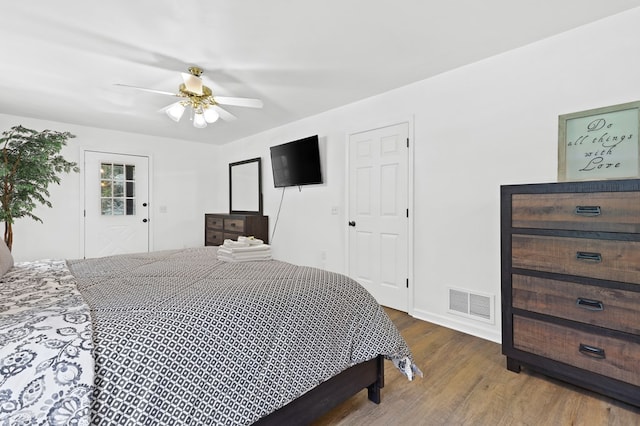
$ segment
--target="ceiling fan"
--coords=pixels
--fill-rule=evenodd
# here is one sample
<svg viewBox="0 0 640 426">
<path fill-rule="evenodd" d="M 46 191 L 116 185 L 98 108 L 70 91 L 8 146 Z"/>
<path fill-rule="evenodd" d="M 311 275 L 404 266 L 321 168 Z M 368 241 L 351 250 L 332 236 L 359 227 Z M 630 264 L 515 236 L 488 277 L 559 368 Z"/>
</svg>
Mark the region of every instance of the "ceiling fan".
<svg viewBox="0 0 640 426">
<path fill-rule="evenodd" d="M 262 108 L 263 102 L 258 99 L 233 97 L 214 96 L 210 88 L 204 85 L 201 77 L 203 70 L 197 66 L 188 67 L 189 73 L 181 73 L 184 82 L 179 85 L 177 93 L 145 88 L 123 84 L 115 85 L 181 98 L 178 102 L 173 103 L 162 109 L 168 117 L 177 122 L 181 119 L 187 107 L 191 107 L 191 117 L 194 127 L 203 128 L 221 118 L 226 121 L 232 121 L 238 118 L 219 105 L 225 105 L 256 108 Z"/>
</svg>

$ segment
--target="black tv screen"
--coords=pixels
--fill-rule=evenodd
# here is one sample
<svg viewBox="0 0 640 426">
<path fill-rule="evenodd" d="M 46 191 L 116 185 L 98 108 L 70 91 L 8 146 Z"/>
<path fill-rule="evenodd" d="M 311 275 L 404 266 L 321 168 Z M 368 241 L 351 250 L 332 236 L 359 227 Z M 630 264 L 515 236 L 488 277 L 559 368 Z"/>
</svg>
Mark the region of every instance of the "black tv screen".
<svg viewBox="0 0 640 426">
<path fill-rule="evenodd" d="M 271 160 L 274 182 L 275 187 L 297 186 L 323 183 L 322 178 L 318 142 L 318 135 L 309 137 L 271 147 Z"/>
</svg>

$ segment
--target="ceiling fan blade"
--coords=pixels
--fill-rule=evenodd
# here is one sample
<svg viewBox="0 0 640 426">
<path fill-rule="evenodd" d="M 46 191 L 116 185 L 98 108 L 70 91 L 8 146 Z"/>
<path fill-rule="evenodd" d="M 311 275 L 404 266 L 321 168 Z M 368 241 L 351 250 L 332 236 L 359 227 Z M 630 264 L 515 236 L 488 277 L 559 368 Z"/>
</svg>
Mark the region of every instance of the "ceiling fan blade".
<svg viewBox="0 0 640 426">
<path fill-rule="evenodd" d="M 181 73 L 185 86 L 186 90 L 191 93 L 195 94 L 199 96 L 203 95 L 203 86 L 202 79 L 194 75 L 185 73 Z"/>
<path fill-rule="evenodd" d="M 263 108 L 263 102 L 258 99 L 246 98 L 230 97 L 218 96 L 214 96 L 215 101 L 219 104 L 224 105 L 238 106 L 242 107 L 259 108 Z"/>
<path fill-rule="evenodd" d="M 230 113 L 224 109 L 217 105 L 213 105 L 211 108 L 215 109 L 218 113 L 220 117 L 221 118 L 225 121 L 229 121 L 228 122 L 236 120 L 237 118 L 236 116 Z"/>
<path fill-rule="evenodd" d="M 114 84 L 117 86 L 126 87 L 149 92 L 159 94 L 174 96 L 178 96 L 176 93 L 146 88 L 117 83 Z"/>
</svg>

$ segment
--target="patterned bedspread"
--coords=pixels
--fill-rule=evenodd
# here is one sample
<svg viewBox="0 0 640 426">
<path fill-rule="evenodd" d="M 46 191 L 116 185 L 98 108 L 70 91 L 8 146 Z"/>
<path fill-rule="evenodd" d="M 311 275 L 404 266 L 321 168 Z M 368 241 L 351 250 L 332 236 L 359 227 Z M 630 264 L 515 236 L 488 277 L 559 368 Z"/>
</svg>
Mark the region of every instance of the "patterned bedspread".
<svg viewBox="0 0 640 426">
<path fill-rule="evenodd" d="M 17 265 L 0 279 L 0 423 L 4 425 L 34 425 L 38 424 L 55 425 L 88 424 L 90 400 L 94 375 L 94 363 L 92 353 L 92 336 L 89 309 L 77 290 L 75 279 L 68 271 L 64 261 L 42 261 Z"/>
<path fill-rule="evenodd" d="M 283 406 L 348 367 L 383 354 L 411 379 L 414 373 L 410 352 L 398 331 L 375 300 L 359 285 L 341 274 L 275 261 L 228 263 L 216 260 L 216 247 L 201 248 L 68 261 L 72 277 L 61 262 L 32 267 L 48 270 L 52 277 L 36 279 L 34 286 L 44 291 L 40 296 L 30 296 L 25 282 L 12 281 L 9 273 L 2 280 L 3 301 L 0 372 L 4 381 L 0 391 L 0 420 L 10 416 L 31 415 L 40 420 L 86 424 L 88 414 L 92 424 L 111 425 L 202 424 L 247 425 Z M 25 383 L 9 384 L 23 368 L 36 369 Z M 13 320 L 21 320 L 20 325 L 6 325 Z M 91 356 L 91 332 L 93 336 L 93 360 Z M 91 370 L 95 360 L 95 377 Z"/>
</svg>

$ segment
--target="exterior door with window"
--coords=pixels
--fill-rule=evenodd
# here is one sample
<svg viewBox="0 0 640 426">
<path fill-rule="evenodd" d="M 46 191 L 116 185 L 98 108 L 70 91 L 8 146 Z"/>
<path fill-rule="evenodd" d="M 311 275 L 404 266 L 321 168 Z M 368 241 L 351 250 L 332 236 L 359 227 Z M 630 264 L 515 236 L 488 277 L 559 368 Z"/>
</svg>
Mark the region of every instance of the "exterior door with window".
<svg viewBox="0 0 640 426">
<path fill-rule="evenodd" d="M 145 156 L 126 155 L 91 151 L 85 151 L 84 165 L 85 187 L 85 211 L 84 254 L 86 258 L 128 253 L 149 252 L 149 205 L 148 195 L 149 178 L 148 174 L 149 158 Z"/>
</svg>

